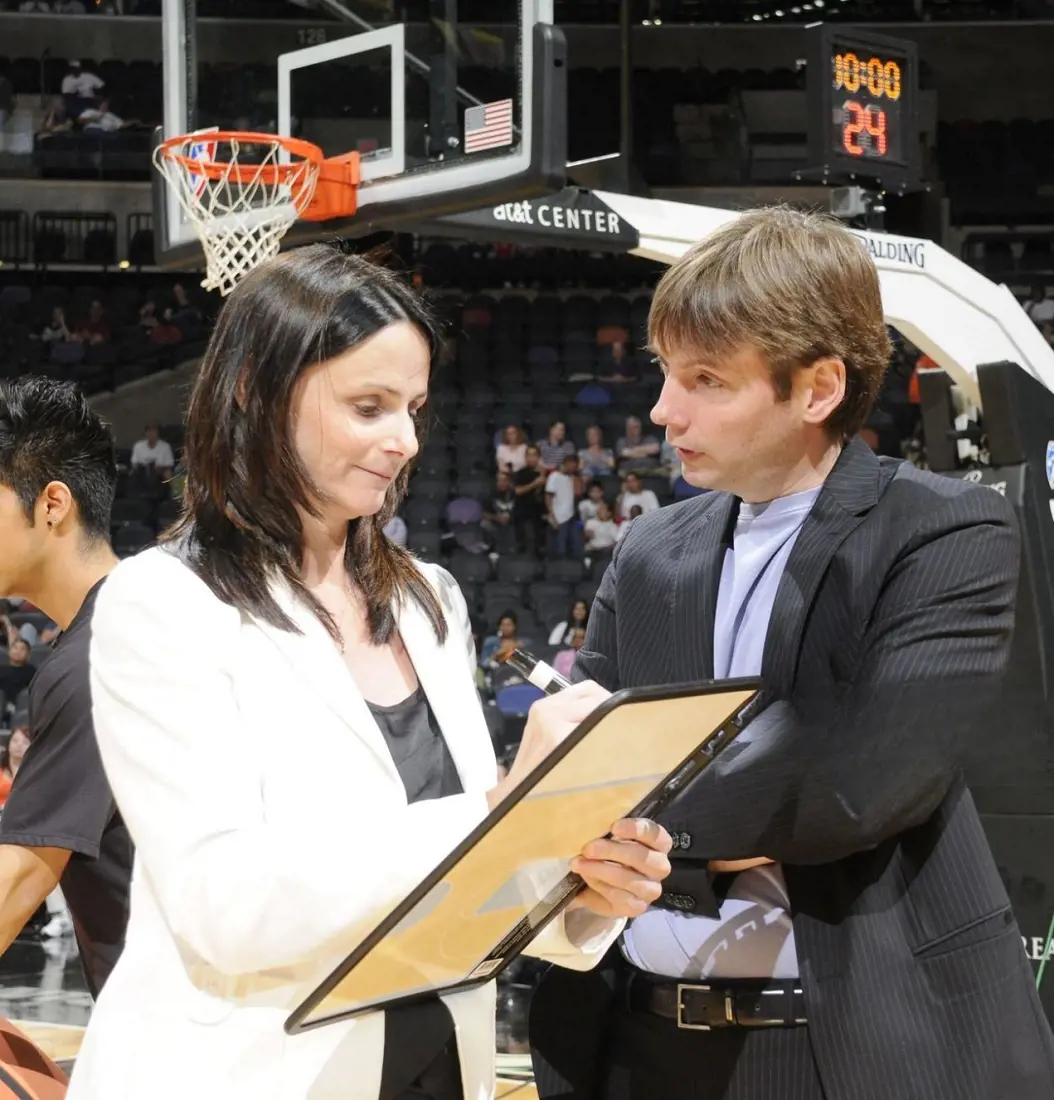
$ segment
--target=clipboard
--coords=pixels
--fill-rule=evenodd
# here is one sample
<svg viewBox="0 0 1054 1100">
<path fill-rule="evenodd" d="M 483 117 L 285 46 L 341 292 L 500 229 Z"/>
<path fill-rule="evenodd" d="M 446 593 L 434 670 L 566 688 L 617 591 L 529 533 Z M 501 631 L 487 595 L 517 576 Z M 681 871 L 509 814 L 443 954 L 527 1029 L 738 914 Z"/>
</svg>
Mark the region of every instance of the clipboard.
<svg viewBox="0 0 1054 1100">
<path fill-rule="evenodd" d="M 624 817 L 651 817 L 663 810 L 729 745 L 748 722 L 762 683 L 755 678 L 621 690 L 609 697 L 415 888 L 386 914 L 372 917 L 355 949 L 290 1015 L 284 1026 L 289 1035 L 441 994 L 465 991 L 491 981 L 555 919 L 584 885 L 567 867 L 588 841 L 607 834 L 613 822 Z"/>
</svg>

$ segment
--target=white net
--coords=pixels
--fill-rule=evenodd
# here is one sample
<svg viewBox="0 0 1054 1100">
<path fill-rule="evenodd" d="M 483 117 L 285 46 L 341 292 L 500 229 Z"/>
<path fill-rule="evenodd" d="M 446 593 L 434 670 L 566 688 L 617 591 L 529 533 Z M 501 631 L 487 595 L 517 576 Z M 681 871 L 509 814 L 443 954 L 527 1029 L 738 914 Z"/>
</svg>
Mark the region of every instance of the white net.
<svg viewBox="0 0 1054 1100">
<path fill-rule="evenodd" d="M 194 226 L 206 257 L 206 276 L 201 285 L 227 295 L 244 275 L 261 263 L 279 253 L 282 237 L 309 205 L 318 180 L 319 164 L 287 152 L 280 139 L 238 137 L 205 132 L 189 135 L 176 144 L 158 147 L 154 161 L 177 196 L 182 208 Z"/>
</svg>

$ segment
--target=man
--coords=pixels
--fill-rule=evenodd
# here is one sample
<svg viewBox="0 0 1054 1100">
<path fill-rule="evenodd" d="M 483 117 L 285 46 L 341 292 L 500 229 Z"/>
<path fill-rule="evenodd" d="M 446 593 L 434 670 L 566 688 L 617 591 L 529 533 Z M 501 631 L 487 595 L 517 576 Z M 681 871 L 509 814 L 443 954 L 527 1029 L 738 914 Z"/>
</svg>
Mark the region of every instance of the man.
<svg viewBox="0 0 1054 1100">
<path fill-rule="evenodd" d="M 538 553 L 543 522 L 547 513 L 545 494 L 547 473 L 542 465 L 539 447 L 530 444 L 525 451 L 525 466 L 513 474 L 512 481 L 515 498 L 512 515 L 517 547 L 521 553 Z"/>
<path fill-rule="evenodd" d="M 617 440 L 615 450 L 618 474 L 624 477 L 630 472 L 647 472 L 659 467 L 661 446 L 657 438 L 650 434 L 643 436 L 640 418 L 632 416 L 625 420 L 626 435 Z"/>
<path fill-rule="evenodd" d="M 158 425 L 149 423 L 145 430 L 145 438 L 137 441 L 133 448 L 130 461 L 133 468 L 154 472 L 164 480 L 172 476 L 175 460 L 171 445 L 160 437 Z"/>
<path fill-rule="evenodd" d="M 635 507 L 642 513 L 658 510 L 660 506 L 657 498 L 653 490 L 644 488 L 639 476 L 635 473 L 628 473 L 625 478 L 622 491 L 617 501 L 617 513 L 620 519 L 629 519 Z"/>
<path fill-rule="evenodd" d="M 510 474 L 504 470 L 499 470 L 496 476 L 495 488 L 489 496 L 481 502 L 483 509 L 483 528 L 491 540 L 493 549 L 500 553 L 514 552 L 516 548 L 515 533 L 512 525 L 516 498 Z"/>
<path fill-rule="evenodd" d="M 551 529 L 549 550 L 551 559 L 569 557 L 578 560 L 583 556 L 582 532 L 577 520 L 575 505 L 578 464 L 577 454 L 564 455 L 559 469 L 551 472 L 546 481 L 545 492 L 548 521 Z"/>
<path fill-rule="evenodd" d="M 594 603 L 574 676 L 616 688 L 761 675 L 766 690 L 742 734 L 659 820 L 675 838 L 674 867 L 659 904 L 631 924 L 595 975 L 547 974 L 532 1005 L 531 1028 L 540 1096 L 622 1100 L 1048 1100 L 1054 1097 L 1054 1048 L 1005 892 L 958 764 L 968 740 L 983 735 L 1009 653 L 1020 546 L 1011 507 L 998 493 L 877 456 L 856 437 L 874 402 L 889 356 L 876 270 L 857 240 L 836 223 L 783 208 L 748 212 L 706 238 L 666 272 L 654 296 L 648 333 L 666 379 L 651 418 L 666 429 L 691 484 L 714 491 L 635 519 L 620 542 Z"/>
<path fill-rule="evenodd" d="M 0 597 L 24 596 L 63 629 L 30 685 L 29 714 L 30 743 L 0 819 L 0 952 L 6 951 L 47 895 L 60 885 L 70 911 L 88 987 L 94 997 L 99 993 L 123 946 L 132 860 L 132 845 L 103 772 L 93 729 L 88 660 L 92 613 L 97 592 L 117 561 L 109 543 L 109 524 L 116 482 L 114 443 L 108 428 L 72 385 L 31 378 L 0 384 Z"/>
</svg>

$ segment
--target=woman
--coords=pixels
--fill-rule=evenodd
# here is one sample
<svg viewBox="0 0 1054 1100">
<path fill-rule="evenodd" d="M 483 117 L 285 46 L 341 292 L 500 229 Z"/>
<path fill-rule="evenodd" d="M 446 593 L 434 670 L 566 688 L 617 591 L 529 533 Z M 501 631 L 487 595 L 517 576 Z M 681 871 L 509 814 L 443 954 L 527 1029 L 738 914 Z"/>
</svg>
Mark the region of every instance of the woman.
<svg viewBox="0 0 1054 1100">
<path fill-rule="evenodd" d="M 40 337 L 41 341 L 48 344 L 58 342 L 69 342 L 74 339 L 67 325 L 63 308 L 59 305 L 52 308 L 51 319 L 42 330 Z"/>
<path fill-rule="evenodd" d="M 566 678 L 570 678 L 579 651 L 584 644 L 586 636 L 586 627 L 578 626 L 571 630 L 564 647 L 553 657 L 553 669 Z"/>
<path fill-rule="evenodd" d="M 7 744 L 0 753 L 0 808 L 5 805 L 16 775 L 29 744 L 28 727 L 24 725 L 17 725 L 12 730 Z"/>
<path fill-rule="evenodd" d="M 500 616 L 495 634 L 484 639 L 480 654 L 480 665 L 487 670 L 492 670 L 500 666 L 511 652 L 524 644 L 518 637 L 518 619 L 514 611 L 507 610 Z"/>
<path fill-rule="evenodd" d="M 104 765 L 137 848 L 127 945 L 94 1011 L 67 1100 L 186 1100 L 190 1095 L 242 1100 L 478 1100 L 492 1095 L 494 985 L 411 1008 L 373 1014 L 291 1037 L 282 1028 L 289 1012 L 358 943 L 364 928 L 416 885 L 605 695 L 597 685 L 577 685 L 535 708 L 509 775 L 500 781 L 473 678 L 474 656 L 465 601 L 448 573 L 416 560 L 381 534 L 403 495 L 417 446 L 436 335 L 430 317 L 410 290 L 392 274 L 322 244 L 287 253 L 247 276 L 227 299 L 200 369 L 187 415 L 185 517 L 158 547 L 120 563 L 101 592 L 93 623 L 92 676 L 95 725 Z M 624 915 L 639 914 L 658 895 L 669 839 L 651 822 L 619 822 L 615 834 L 632 842 L 595 841 L 573 865 L 588 883 L 580 904 L 535 945 L 546 957 L 587 969 L 611 943 Z M 298 752 L 287 753 L 290 717 L 296 720 Z"/>
<path fill-rule="evenodd" d="M 589 612 L 589 605 L 585 600 L 577 599 L 573 603 L 566 619 L 554 626 L 548 640 L 550 646 L 560 645 L 565 646 L 570 644 L 572 635 L 576 628 L 584 629 L 588 626 Z"/>
<path fill-rule="evenodd" d="M 515 425 L 508 425 L 504 430 L 502 440 L 496 448 L 496 458 L 497 470 L 512 474 L 524 468 L 526 461 L 526 450 L 527 446 L 524 435 L 521 429 Z"/>
<path fill-rule="evenodd" d="M 604 446 L 602 429 L 595 424 L 586 429 L 586 438 L 587 446 L 579 451 L 579 459 L 582 476 L 593 478 L 612 474 L 615 466 L 615 460 L 612 450 Z"/>
</svg>

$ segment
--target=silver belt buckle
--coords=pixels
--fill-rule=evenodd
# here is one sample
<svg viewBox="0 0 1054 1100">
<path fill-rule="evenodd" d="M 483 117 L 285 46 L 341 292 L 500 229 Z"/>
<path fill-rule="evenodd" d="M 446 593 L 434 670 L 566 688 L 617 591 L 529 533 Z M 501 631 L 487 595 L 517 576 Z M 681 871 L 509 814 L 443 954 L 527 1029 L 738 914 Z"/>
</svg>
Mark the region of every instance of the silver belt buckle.
<svg viewBox="0 0 1054 1100">
<path fill-rule="evenodd" d="M 708 985 L 677 983 L 677 1012 L 676 1025 L 679 1029 L 705 1031 L 711 1030 L 709 1025 L 687 1023 L 684 1019 L 685 1006 L 683 1000 L 683 991 L 708 991 L 712 988 Z"/>
</svg>

